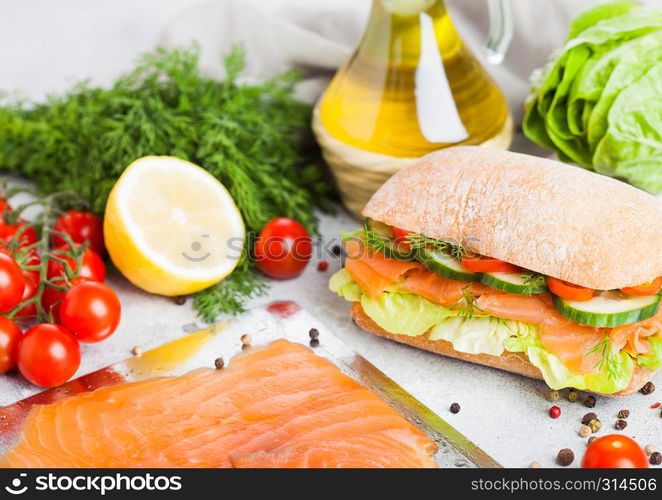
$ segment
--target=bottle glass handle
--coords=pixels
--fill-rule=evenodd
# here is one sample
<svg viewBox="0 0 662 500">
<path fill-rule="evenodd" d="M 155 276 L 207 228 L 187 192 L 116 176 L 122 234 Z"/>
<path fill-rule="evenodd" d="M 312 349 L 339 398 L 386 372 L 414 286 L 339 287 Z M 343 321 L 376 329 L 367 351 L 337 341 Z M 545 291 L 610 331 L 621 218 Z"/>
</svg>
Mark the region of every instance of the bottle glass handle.
<svg viewBox="0 0 662 500">
<path fill-rule="evenodd" d="M 484 44 L 487 61 L 491 64 L 497 65 L 502 63 L 504 59 L 513 36 L 514 27 L 513 24 L 513 16 L 511 0 L 487 0 L 489 16 L 489 31 Z"/>
</svg>

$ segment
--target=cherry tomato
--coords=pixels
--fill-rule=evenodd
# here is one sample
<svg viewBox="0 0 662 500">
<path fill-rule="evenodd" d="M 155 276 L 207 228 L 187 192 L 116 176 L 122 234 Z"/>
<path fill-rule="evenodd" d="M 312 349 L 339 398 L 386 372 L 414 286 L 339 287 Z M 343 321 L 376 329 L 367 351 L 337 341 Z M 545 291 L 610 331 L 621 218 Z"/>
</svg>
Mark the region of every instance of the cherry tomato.
<svg viewBox="0 0 662 500">
<path fill-rule="evenodd" d="M 30 249 L 21 248 L 15 249 L 11 249 L 0 241 L 0 253 L 3 253 L 13 258 L 22 270 L 25 277 L 29 277 L 38 282 L 39 280 L 39 271 L 37 268 L 41 265 L 41 260 L 37 252 L 34 248 Z M 35 269 L 27 269 L 27 267 L 32 267 Z"/>
<path fill-rule="evenodd" d="M 67 292 L 60 307 L 59 315 L 61 324 L 72 332 L 79 341 L 89 343 L 99 342 L 110 336 L 116 329 L 120 321 L 121 305 L 119 299 L 112 289 L 105 284 L 91 281 L 87 281 L 75 285 Z"/>
<path fill-rule="evenodd" d="M 43 387 L 54 387 L 62 384 L 71 378 L 80 366 L 81 354 L 78 342 L 71 332 L 59 325 L 47 323 L 42 323 L 31 328 L 24 334 L 19 345 L 18 354 L 18 366 L 20 371 L 27 380 L 36 385 Z"/>
<path fill-rule="evenodd" d="M 411 232 L 398 228 L 394 226 L 391 226 L 391 233 L 395 241 L 407 248 L 411 246 L 405 242 L 406 238 Z"/>
<path fill-rule="evenodd" d="M 13 258 L 21 268 L 26 279 L 30 278 L 37 283 L 40 281 L 40 274 L 38 269 L 41 263 L 40 257 L 35 249 L 18 249 L 14 251 L 0 247 L 0 252 L 5 253 Z M 26 269 L 30 267 L 35 269 Z"/>
<path fill-rule="evenodd" d="M 95 251 L 88 247 L 82 254 L 79 259 L 81 265 L 79 270 L 77 264 L 73 257 L 64 249 L 56 250 L 53 255 L 67 262 L 72 271 L 78 276 L 86 278 L 95 281 L 103 282 L 106 277 L 106 272 L 104 262 Z M 62 263 L 53 260 L 49 260 L 47 268 L 47 277 L 50 278 L 60 277 L 65 275 L 65 269 Z"/>
<path fill-rule="evenodd" d="M 15 313 L 14 317 L 16 321 L 23 322 L 28 322 L 36 318 L 37 310 L 35 302 L 25 305 Z M 21 302 L 34 298 L 38 290 L 37 280 L 36 282 L 31 276 L 24 273 L 25 279 L 25 286 Z"/>
<path fill-rule="evenodd" d="M 21 219 L 18 224 L 12 224 L 0 223 L 0 240 L 8 245 L 21 229 L 21 231 L 19 238 L 18 247 L 23 247 L 37 243 L 37 235 L 36 230 Z"/>
<path fill-rule="evenodd" d="M 4 213 L 8 211 L 11 212 L 13 209 L 9 203 L 4 199 L 0 198 L 0 216 L 4 215 Z M 2 222 L 1 218 L 0 222 Z"/>
<path fill-rule="evenodd" d="M 46 286 L 41 296 L 41 305 L 46 314 L 51 314 L 55 322 L 60 323 L 60 308 L 61 304 L 64 299 L 66 292 L 62 292 L 50 286 Z M 52 280 L 55 285 L 63 287 L 67 287 L 67 284 L 63 278 L 56 278 Z M 83 277 L 77 277 L 70 281 L 72 287 L 73 285 L 90 280 Z"/>
<path fill-rule="evenodd" d="M 589 301 L 595 294 L 595 290 L 577 285 L 558 279 L 552 277 L 548 277 L 547 283 L 550 291 L 554 294 L 564 299 L 576 301 Z"/>
<path fill-rule="evenodd" d="M 275 279 L 288 279 L 298 276 L 304 269 L 312 256 L 312 240 L 305 228 L 300 223 L 285 217 L 278 217 L 268 222 L 262 230 L 255 244 L 255 260 L 264 274 Z"/>
<path fill-rule="evenodd" d="M 587 449 L 581 463 L 581 468 L 648 468 L 649 461 L 645 452 L 635 441 L 626 436 L 618 434 L 612 434 L 596 439 Z"/>
<path fill-rule="evenodd" d="M 43 291 L 41 297 L 41 306 L 46 314 L 51 314 L 54 322 L 59 323 L 59 312 L 61 303 L 64 298 L 65 293 L 48 286 Z M 56 285 L 65 286 L 64 280 L 60 279 L 61 280 L 53 280 Z"/>
<path fill-rule="evenodd" d="M 5 373 L 15 367 L 17 363 L 18 348 L 22 335 L 21 329 L 12 321 L 4 316 L 0 316 L 0 374 Z"/>
<path fill-rule="evenodd" d="M 14 259 L 5 253 L 0 253 L 0 312 L 9 312 L 21 302 L 23 296 L 25 285 L 25 279 L 21 269 Z"/>
<path fill-rule="evenodd" d="M 18 255 L 17 261 L 22 268 L 24 276 L 31 279 L 38 284 L 40 281 L 40 273 L 39 268 L 41 264 L 41 259 L 35 250 L 31 250 L 28 254 Z M 27 266 L 35 268 L 33 269 L 26 269 Z"/>
<path fill-rule="evenodd" d="M 490 273 L 491 272 L 500 272 L 507 273 L 518 272 L 520 268 L 514 265 L 498 259 L 488 257 L 473 255 L 464 255 L 461 260 L 462 265 L 467 269 L 474 272 Z"/>
<path fill-rule="evenodd" d="M 89 247 L 102 256 L 106 256 L 106 249 L 103 234 L 103 222 L 101 218 L 92 213 L 72 210 L 66 212 L 58 218 L 54 226 L 54 230 L 59 232 L 68 234 L 74 243 L 81 244 L 89 240 Z M 54 246 L 58 247 L 67 243 L 61 236 L 53 235 L 52 240 Z"/>
<path fill-rule="evenodd" d="M 662 288 L 662 277 L 659 277 L 651 282 L 640 285 L 635 287 L 631 287 L 621 288 L 620 291 L 626 294 L 633 295 L 643 296 L 654 295 L 658 294 Z"/>
</svg>

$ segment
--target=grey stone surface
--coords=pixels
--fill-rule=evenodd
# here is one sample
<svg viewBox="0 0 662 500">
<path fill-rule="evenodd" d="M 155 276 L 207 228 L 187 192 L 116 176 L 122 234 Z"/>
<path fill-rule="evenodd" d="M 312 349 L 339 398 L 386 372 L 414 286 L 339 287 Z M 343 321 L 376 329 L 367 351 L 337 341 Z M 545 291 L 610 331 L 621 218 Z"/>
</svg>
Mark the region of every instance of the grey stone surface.
<svg viewBox="0 0 662 500">
<path fill-rule="evenodd" d="M 327 254 L 323 258 L 330 262 L 327 272 L 319 272 L 314 260 L 300 277 L 289 281 L 273 282 L 269 294 L 253 301 L 252 306 L 263 305 L 275 300 L 295 300 L 321 324 L 332 331 L 351 348 L 356 350 L 506 467 L 526 467 L 534 460 L 545 466 L 553 466 L 558 449 L 572 448 L 577 458 L 573 465 L 577 466 L 585 448 L 586 440 L 578 436 L 582 416 L 589 411 L 596 412 L 604 424 L 599 436 L 616 431 L 612 428 L 620 409 L 632 410 L 624 434 L 636 438 L 641 445 L 652 444 L 659 448 L 662 444 L 662 419 L 659 411 L 648 408 L 657 400 L 662 400 L 662 389 L 648 396 L 636 394 L 628 398 L 599 398 L 596 407 L 590 411 L 579 403 L 570 403 L 564 399 L 551 403 L 546 400 L 546 384 L 496 370 L 442 357 L 380 338 L 361 330 L 353 324 L 348 315 L 349 304 L 327 290 L 327 280 L 341 265 L 339 259 Z M 122 298 L 123 312 L 120 328 L 111 338 L 100 344 L 83 346 L 83 361 L 78 375 L 84 374 L 131 356 L 131 349 L 138 344 L 144 351 L 189 333 L 204 324 L 197 319 L 189 301 L 184 305 L 176 305 L 171 299 L 149 295 L 134 288 L 120 276 L 113 274 L 109 281 Z M 38 391 L 17 376 L 0 376 L 0 404 L 8 404 Z M 322 216 L 321 227 L 325 243 L 338 238 L 340 231 L 355 227 L 359 223 L 341 211 L 336 216 Z M 546 413 L 552 404 L 562 408 L 562 416 L 554 421 Z M 462 410 L 457 414 L 451 414 L 448 407 L 454 402 L 460 403 Z M 662 377 L 658 376 L 655 381 L 662 387 Z"/>
</svg>

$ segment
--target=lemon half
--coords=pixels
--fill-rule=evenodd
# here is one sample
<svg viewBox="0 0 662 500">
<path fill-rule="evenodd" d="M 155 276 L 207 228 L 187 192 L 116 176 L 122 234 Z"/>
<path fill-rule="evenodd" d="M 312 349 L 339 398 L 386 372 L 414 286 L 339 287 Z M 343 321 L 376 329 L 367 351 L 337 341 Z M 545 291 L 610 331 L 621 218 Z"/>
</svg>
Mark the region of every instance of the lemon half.
<svg viewBox="0 0 662 500">
<path fill-rule="evenodd" d="M 203 169 L 191 163 L 174 157 L 160 156 L 147 156 L 134 161 L 124 172 L 113 187 L 105 209 L 104 228 L 105 242 L 113 263 L 130 282 L 147 292 L 169 296 L 190 294 L 213 285 L 231 273 L 238 263 L 243 250 L 245 230 L 241 215 L 227 189 L 214 177 Z"/>
</svg>

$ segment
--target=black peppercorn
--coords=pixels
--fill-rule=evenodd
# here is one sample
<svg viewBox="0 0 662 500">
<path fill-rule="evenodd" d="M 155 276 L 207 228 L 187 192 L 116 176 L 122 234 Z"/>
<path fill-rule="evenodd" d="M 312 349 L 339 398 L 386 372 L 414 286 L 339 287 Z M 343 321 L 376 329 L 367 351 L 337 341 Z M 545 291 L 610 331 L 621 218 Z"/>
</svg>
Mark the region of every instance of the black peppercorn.
<svg viewBox="0 0 662 500">
<path fill-rule="evenodd" d="M 311 339 L 315 339 L 319 338 L 319 331 L 315 328 L 311 328 L 309 331 L 309 336 Z"/>
<path fill-rule="evenodd" d="M 223 358 L 220 358 L 220 357 L 216 359 L 214 363 L 217 370 L 218 369 L 222 369 L 224 366 L 224 362 Z"/>
<path fill-rule="evenodd" d="M 639 392 L 645 395 L 651 394 L 651 393 L 655 391 L 655 387 L 653 383 L 652 382 L 648 382 L 641 388 Z"/>
<path fill-rule="evenodd" d="M 618 420 L 617 420 L 614 426 L 616 430 L 622 430 L 627 427 L 627 421 L 620 419 Z"/>
<path fill-rule="evenodd" d="M 315 338 L 312 338 L 310 341 L 310 346 L 314 348 L 319 346 L 319 339 Z"/>
<path fill-rule="evenodd" d="M 558 452 L 557 459 L 557 464 L 565 467 L 571 464 L 574 460 L 574 454 L 572 450 L 565 448 L 567 449 L 562 449 Z"/>
<path fill-rule="evenodd" d="M 655 452 L 650 455 L 650 459 L 649 460 L 651 465 L 658 465 L 662 464 L 662 454 L 659 452 Z"/>
<path fill-rule="evenodd" d="M 629 417 L 630 413 L 630 411 L 626 409 L 625 409 L 618 411 L 617 418 L 620 419 L 625 419 Z"/>
<path fill-rule="evenodd" d="M 340 256 L 341 252 L 341 247 L 338 245 L 334 245 L 332 248 L 332 253 L 336 256 Z"/>
<path fill-rule="evenodd" d="M 597 420 L 597 418 L 598 418 L 596 414 L 592 412 L 588 412 L 590 413 L 585 414 L 581 421 L 583 425 L 588 425 L 588 423 L 592 420 Z"/>
<path fill-rule="evenodd" d="M 175 296 L 173 300 L 176 305 L 183 305 L 186 303 L 187 297 L 187 296 L 182 295 L 180 296 Z"/>
<path fill-rule="evenodd" d="M 591 395 L 588 395 L 583 401 L 583 405 L 589 408 L 594 408 L 596 404 L 597 401 L 595 397 Z"/>
<path fill-rule="evenodd" d="M 451 413 L 455 414 L 459 413 L 459 412 L 461 408 L 459 404 L 457 403 L 453 403 L 450 405 L 450 409 Z"/>
</svg>

